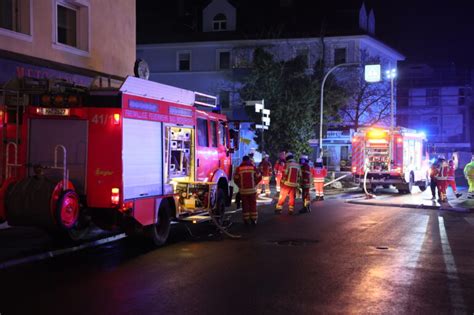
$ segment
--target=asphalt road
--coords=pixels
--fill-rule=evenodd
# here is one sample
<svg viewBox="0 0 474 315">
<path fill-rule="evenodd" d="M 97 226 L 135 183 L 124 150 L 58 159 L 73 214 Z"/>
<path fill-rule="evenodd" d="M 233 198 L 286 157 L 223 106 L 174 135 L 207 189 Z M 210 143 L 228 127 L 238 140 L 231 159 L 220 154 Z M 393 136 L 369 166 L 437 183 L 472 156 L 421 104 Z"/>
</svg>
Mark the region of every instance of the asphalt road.
<svg viewBox="0 0 474 315">
<path fill-rule="evenodd" d="M 242 234 L 242 240 L 231 240 L 223 237 L 210 226 L 193 227 L 193 238 L 180 227 L 173 229 L 171 243 L 161 249 L 152 249 L 128 239 L 44 261 L 0 271 L 0 315 L 15 314 L 310 314 L 329 313 L 352 314 L 420 314 L 447 313 L 474 314 L 474 214 L 428 210 L 347 204 L 340 200 L 327 200 L 314 204 L 312 213 L 293 216 L 273 214 L 272 206 L 262 207 L 258 226 L 254 228 L 237 223 L 231 229 L 232 233 Z"/>
</svg>

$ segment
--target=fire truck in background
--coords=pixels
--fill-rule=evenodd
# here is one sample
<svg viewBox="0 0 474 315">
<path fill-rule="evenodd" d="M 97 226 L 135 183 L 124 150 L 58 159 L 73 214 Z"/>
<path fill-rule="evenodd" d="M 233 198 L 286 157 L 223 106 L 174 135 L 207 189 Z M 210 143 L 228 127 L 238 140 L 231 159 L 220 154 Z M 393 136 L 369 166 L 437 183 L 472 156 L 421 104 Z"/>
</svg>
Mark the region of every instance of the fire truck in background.
<svg viewBox="0 0 474 315">
<path fill-rule="evenodd" d="M 189 219 L 195 222 L 200 214 L 212 213 L 215 218 L 223 220 L 226 205 L 230 205 L 232 190 L 229 184 L 232 170 L 231 155 L 234 149 L 230 145 L 228 122 L 226 116 L 203 109 L 216 107 L 215 97 L 129 76 L 125 81 L 112 84 L 110 80 L 98 78 L 91 88 L 83 89 L 61 81 L 25 79 L 17 82 L 18 86 L 12 90 L 4 90 L 0 104 L 2 141 L 1 145 L 1 158 L 0 221 L 5 220 L 12 226 L 33 226 L 43 228 L 61 237 L 76 240 L 84 236 L 90 222 L 109 230 L 123 229 L 129 234 L 142 234 L 148 236 L 157 246 L 166 243 L 172 219 Z"/>
<path fill-rule="evenodd" d="M 412 130 L 400 127 L 395 127 L 392 133 L 389 129 L 377 128 L 362 128 L 354 134 L 352 141 L 352 172 L 356 183 L 363 187 L 365 174 L 366 176 L 366 186 L 368 190 L 373 191 L 379 186 L 386 188 L 393 186 L 397 188 L 400 193 L 404 194 L 411 193 L 413 186 L 417 185 L 422 192 L 429 186 L 429 160 L 426 155 L 425 150 L 425 146 L 426 136 L 422 133 Z"/>
</svg>

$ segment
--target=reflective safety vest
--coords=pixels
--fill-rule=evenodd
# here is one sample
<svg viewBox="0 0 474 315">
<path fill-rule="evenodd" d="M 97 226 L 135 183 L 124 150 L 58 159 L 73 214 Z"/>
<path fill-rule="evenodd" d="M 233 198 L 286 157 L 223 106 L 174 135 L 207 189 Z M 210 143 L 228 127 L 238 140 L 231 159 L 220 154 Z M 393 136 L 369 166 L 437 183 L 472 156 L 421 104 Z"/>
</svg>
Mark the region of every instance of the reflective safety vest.
<svg viewBox="0 0 474 315">
<path fill-rule="evenodd" d="M 289 160 L 286 165 L 284 171 L 282 179 L 282 183 L 287 186 L 290 187 L 298 187 L 300 181 L 301 173 L 300 165 L 293 160 Z"/>
<path fill-rule="evenodd" d="M 268 177 L 272 175 L 272 163 L 267 160 L 263 160 L 259 165 L 259 170 L 261 173 L 263 177 Z"/>
<path fill-rule="evenodd" d="M 455 179 L 455 171 L 454 166 L 448 166 L 447 180 L 452 181 L 456 180 Z"/>
<path fill-rule="evenodd" d="M 311 167 L 309 166 L 310 165 L 306 163 L 301 165 L 301 182 L 300 184 L 301 188 L 311 188 L 312 180 L 312 176 Z"/>
<path fill-rule="evenodd" d="M 285 168 L 286 162 L 283 160 L 279 159 L 276 163 L 275 168 L 275 174 L 277 177 L 281 177 L 283 174 Z"/>
<path fill-rule="evenodd" d="M 437 176 L 436 174 L 436 178 L 438 181 L 447 180 L 448 178 L 448 170 L 449 166 L 445 163 L 444 163 L 440 166 Z"/>
<path fill-rule="evenodd" d="M 467 179 L 473 181 L 474 181 L 474 161 L 471 162 L 467 164 L 466 165 L 464 169 L 464 174 L 466 178 Z"/>
<path fill-rule="evenodd" d="M 324 182 L 324 180 L 327 175 L 327 170 L 323 167 L 316 167 L 312 169 L 313 181 L 316 183 Z"/>
<path fill-rule="evenodd" d="M 236 170 L 233 178 L 235 183 L 239 188 L 239 192 L 243 195 L 254 194 L 257 192 L 256 188 L 258 184 L 262 178 L 260 174 L 254 165 L 250 162 L 243 162 Z"/>
</svg>

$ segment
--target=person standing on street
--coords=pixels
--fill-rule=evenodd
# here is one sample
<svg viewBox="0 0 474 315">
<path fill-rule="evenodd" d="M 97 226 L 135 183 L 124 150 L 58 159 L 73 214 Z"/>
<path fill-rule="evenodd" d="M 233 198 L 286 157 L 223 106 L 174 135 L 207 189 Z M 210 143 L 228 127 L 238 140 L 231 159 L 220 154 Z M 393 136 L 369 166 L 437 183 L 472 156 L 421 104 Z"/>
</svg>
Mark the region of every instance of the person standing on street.
<svg viewBox="0 0 474 315">
<path fill-rule="evenodd" d="M 288 196 L 289 198 L 289 207 L 288 214 L 293 216 L 294 210 L 296 193 L 300 180 L 301 176 L 301 172 L 300 165 L 294 161 L 294 157 L 292 153 L 288 153 L 286 159 L 286 163 L 281 181 L 281 191 L 277 205 L 275 211 L 276 214 L 281 214 L 282 208 Z"/>
<path fill-rule="evenodd" d="M 242 208 L 243 220 L 245 224 L 252 223 L 250 224 L 256 225 L 258 217 L 257 207 L 256 205 L 257 203 L 256 188 L 261 179 L 261 176 L 257 169 L 250 160 L 249 156 L 244 156 L 241 165 L 237 168 L 233 177 L 234 181 L 239 188 L 240 197 L 242 204 Z"/>
<path fill-rule="evenodd" d="M 286 151 L 282 151 L 279 155 L 279 158 L 275 164 L 275 169 L 274 167 L 275 174 L 276 188 L 276 192 L 280 194 L 281 186 L 281 181 L 286 163 Z"/>
<path fill-rule="evenodd" d="M 469 187 L 468 192 L 468 198 L 470 199 L 474 199 L 474 155 L 472 155 L 471 162 L 467 164 L 466 165 L 464 169 L 464 175 L 468 182 Z"/>
<path fill-rule="evenodd" d="M 458 193 L 455 180 L 455 164 L 453 160 L 449 160 L 448 165 L 447 183 L 447 187 L 451 187 L 452 190 L 456 197 L 457 198 L 458 198 L 463 194 Z"/>
<path fill-rule="evenodd" d="M 439 201 L 442 202 L 446 202 L 447 200 L 447 196 L 446 192 L 448 183 L 448 168 L 449 168 L 448 164 L 444 158 L 443 157 L 440 161 L 439 171 L 436 177 L 437 182 L 437 186 L 439 193 L 440 198 Z"/>
<path fill-rule="evenodd" d="M 259 196 L 262 192 L 266 194 L 266 196 L 270 196 L 270 180 L 272 173 L 272 165 L 270 161 L 269 160 L 269 155 L 265 154 L 263 159 L 259 165 L 258 168 L 262 176 L 262 180 L 258 186 L 257 193 Z"/>
<path fill-rule="evenodd" d="M 432 200 L 436 200 L 436 196 L 437 182 L 436 178 L 438 174 L 439 170 L 439 159 L 438 159 L 431 165 L 430 170 L 430 185 L 432 196 Z M 439 195 L 439 190 L 438 192 L 438 197 Z"/>
<path fill-rule="evenodd" d="M 313 179 L 316 195 L 316 201 L 323 200 L 324 200 L 324 180 L 327 175 L 327 169 L 323 166 L 323 162 L 321 158 L 318 158 L 312 170 L 312 173 Z"/>
<path fill-rule="evenodd" d="M 309 164 L 309 160 L 307 155 L 303 155 L 300 157 L 301 173 L 301 179 L 300 186 L 302 190 L 303 209 L 300 210 L 300 213 L 310 212 L 311 211 L 310 204 L 311 200 L 310 196 L 310 192 L 312 181 L 312 175 L 311 168 Z"/>
</svg>

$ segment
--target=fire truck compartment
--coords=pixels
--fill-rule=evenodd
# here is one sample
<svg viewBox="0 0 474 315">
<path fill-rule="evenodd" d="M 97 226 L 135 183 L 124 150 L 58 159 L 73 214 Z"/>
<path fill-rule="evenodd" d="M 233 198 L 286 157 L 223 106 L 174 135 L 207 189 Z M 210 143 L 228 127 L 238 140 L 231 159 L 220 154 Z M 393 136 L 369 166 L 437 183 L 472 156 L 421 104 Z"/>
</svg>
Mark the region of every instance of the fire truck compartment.
<svg viewBox="0 0 474 315">
<path fill-rule="evenodd" d="M 56 147 L 58 145 L 63 145 L 66 149 L 66 164 L 69 175 L 69 180 L 73 183 L 78 194 L 85 194 L 86 161 L 87 155 L 87 121 L 83 120 L 40 119 L 30 119 L 29 130 L 28 162 L 30 166 L 39 165 L 45 167 L 44 172 L 46 176 L 54 181 L 60 181 L 63 177 L 63 158 L 64 154 L 63 150 Z M 33 167 L 29 167 L 28 175 L 34 175 Z M 57 156 L 57 164 L 55 169 L 55 149 Z"/>
<path fill-rule="evenodd" d="M 122 152 L 123 164 L 123 188 L 124 200 L 135 198 L 154 196 L 163 194 L 163 152 L 162 123 L 159 122 L 133 119 L 123 118 L 123 148 Z"/>
</svg>

